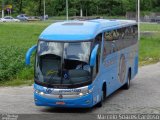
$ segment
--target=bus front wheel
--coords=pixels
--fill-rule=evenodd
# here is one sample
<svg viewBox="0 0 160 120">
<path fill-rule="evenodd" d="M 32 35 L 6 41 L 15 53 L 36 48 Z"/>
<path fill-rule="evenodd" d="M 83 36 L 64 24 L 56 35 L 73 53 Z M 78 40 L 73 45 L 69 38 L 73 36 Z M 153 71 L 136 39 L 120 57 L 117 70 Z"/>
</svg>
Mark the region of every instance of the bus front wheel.
<svg viewBox="0 0 160 120">
<path fill-rule="evenodd" d="M 102 88 L 101 99 L 99 103 L 98 102 L 97 107 L 102 107 L 104 100 L 105 102 L 106 96 L 106 83 L 104 83 Z"/>
<path fill-rule="evenodd" d="M 104 99 L 104 94 L 103 96 L 104 92 L 102 91 L 101 99 L 97 104 L 96 106 L 98 107 L 102 107 Z"/>
</svg>

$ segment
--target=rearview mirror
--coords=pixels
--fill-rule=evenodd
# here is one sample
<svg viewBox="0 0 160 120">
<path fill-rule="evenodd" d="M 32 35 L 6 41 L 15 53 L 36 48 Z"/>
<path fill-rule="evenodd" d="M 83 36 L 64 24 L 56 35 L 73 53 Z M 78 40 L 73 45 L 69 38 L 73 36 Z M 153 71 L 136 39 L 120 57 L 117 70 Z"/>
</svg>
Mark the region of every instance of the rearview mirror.
<svg viewBox="0 0 160 120">
<path fill-rule="evenodd" d="M 26 54 L 25 61 L 26 65 L 30 65 L 30 58 L 33 52 L 37 49 L 37 45 L 35 45 L 30 48 L 28 50 Z"/>
<path fill-rule="evenodd" d="M 96 62 L 96 58 L 98 50 L 99 45 L 96 45 L 92 51 L 90 59 L 90 66 L 93 66 L 91 67 L 95 66 Z"/>
</svg>

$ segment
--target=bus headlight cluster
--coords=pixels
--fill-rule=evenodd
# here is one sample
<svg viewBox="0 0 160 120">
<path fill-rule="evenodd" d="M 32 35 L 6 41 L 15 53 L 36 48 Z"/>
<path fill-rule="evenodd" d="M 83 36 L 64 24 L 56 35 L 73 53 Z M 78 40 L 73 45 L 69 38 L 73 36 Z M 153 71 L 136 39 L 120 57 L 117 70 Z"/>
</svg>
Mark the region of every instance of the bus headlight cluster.
<svg viewBox="0 0 160 120">
<path fill-rule="evenodd" d="M 79 96 L 83 96 L 93 92 L 93 88 L 89 89 L 91 90 L 87 90 L 79 93 Z"/>
<path fill-rule="evenodd" d="M 83 92 L 79 93 L 79 96 L 83 96 L 89 94 L 88 92 Z"/>
<path fill-rule="evenodd" d="M 35 93 L 42 95 L 44 95 L 44 92 L 37 90 L 35 90 Z"/>
</svg>

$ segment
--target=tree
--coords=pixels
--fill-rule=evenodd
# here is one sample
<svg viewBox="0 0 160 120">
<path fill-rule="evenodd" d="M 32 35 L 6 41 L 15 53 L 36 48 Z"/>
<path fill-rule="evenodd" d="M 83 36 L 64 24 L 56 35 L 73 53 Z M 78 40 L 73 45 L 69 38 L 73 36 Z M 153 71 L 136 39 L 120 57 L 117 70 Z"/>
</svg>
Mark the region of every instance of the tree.
<svg viewBox="0 0 160 120">
<path fill-rule="evenodd" d="M 124 15 L 128 11 L 136 11 L 136 0 L 68 0 L 69 4 L 69 16 L 79 16 L 80 14 L 80 10 L 82 7 L 83 11 L 83 15 L 89 16 L 96 15 L 107 15 L 111 16 Z M 16 14 L 22 13 L 26 13 L 30 15 L 42 15 L 43 13 L 43 0 L 3 0 L 5 1 L 5 5 L 10 4 L 14 5 L 13 6 L 14 12 Z M 66 13 L 66 11 L 65 0 L 46 0 L 46 13 L 50 16 L 54 16 L 65 15 Z M 141 10 L 144 11 L 149 11 L 160 12 L 160 0 L 140 0 L 141 2 Z M 0 0 L 0 6 L 2 9 L 1 4 L 2 6 L 2 0 Z"/>
<path fill-rule="evenodd" d="M 39 6 L 38 11 L 40 16 L 42 16 L 42 0 L 39 0 Z"/>
</svg>

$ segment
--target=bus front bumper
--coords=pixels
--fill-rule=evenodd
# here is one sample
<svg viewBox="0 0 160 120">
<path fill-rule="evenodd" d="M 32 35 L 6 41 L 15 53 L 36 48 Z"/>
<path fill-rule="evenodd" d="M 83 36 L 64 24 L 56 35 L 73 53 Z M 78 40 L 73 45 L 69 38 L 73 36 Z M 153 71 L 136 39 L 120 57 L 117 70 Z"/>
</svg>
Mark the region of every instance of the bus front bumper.
<svg viewBox="0 0 160 120">
<path fill-rule="evenodd" d="M 38 106 L 42 106 L 57 107 L 61 107 L 76 108 L 89 108 L 93 106 L 93 99 L 92 94 L 88 94 L 80 97 L 74 98 L 67 98 L 69 99 L 64 98 L 60 99 L 61 98 L 48 98 L 42 95 L 38 94 L 34 92 L 34 96 L 35 104 Z"/>
</svg>

